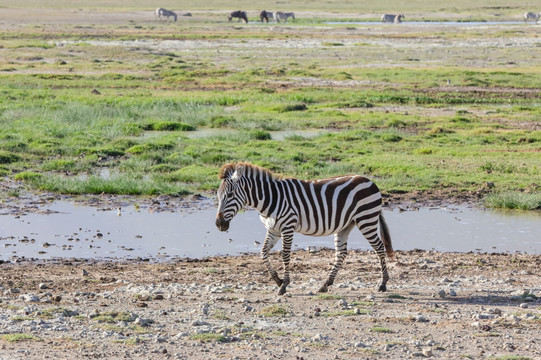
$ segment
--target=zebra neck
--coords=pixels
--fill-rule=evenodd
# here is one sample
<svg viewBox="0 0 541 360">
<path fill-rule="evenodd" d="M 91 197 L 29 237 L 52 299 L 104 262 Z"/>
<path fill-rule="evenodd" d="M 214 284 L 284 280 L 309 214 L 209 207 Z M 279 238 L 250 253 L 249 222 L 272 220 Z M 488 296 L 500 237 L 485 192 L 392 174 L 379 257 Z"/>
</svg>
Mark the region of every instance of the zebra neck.
<svg viewBox="0 0 541 360">
<path fill-rule="evenodd" d="M 249 182 L 248 181 L 247 196 L 247 205 L 254 208 L 262 215 L 266 217 L 272 216 L 273 214 L 277 213 L 279 205 L 285 204 L 283 198 L 284 192 L 283 185 L 280 180 L 277 180 L 270 177 L 264 177 L 262 178 L 256 178 Z"/>
</svg>

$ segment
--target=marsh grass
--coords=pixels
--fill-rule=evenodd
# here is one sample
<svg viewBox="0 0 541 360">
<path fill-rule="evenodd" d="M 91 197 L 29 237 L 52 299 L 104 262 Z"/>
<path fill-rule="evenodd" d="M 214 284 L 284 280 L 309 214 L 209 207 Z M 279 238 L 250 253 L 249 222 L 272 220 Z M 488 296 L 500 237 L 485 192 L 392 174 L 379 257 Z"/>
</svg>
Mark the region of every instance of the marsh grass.
<svg viewBox="0 0 541 360">
<path fill-rule="evenodd" d="M 528 208 L 538 208 L 537 190 L 531 184 L 541 183 L 538 155 L 541 133 L 534 126 L 541 115 L 539 98 L 531 94 L 538 88 L 539 70 L 525 48 L 513 49 L 517 64 L 507 64 L 510 49 L 481 45 L 487 39 L 515 36 L 526 38 L 536 36 L 530 28 L 473 30 L 435 32 L 430 28 L 412 31 L 389 27 L 390 35 L 368 34 L 363 26 L 326 25 L 315 15 L 269 32 L 266 24 L 230 25 L 211 14 L 204 20 L 190 19 L 190 24 L 94 24 L 89 28 L 73 24 L 61 29 L 42 24 L 2 32 L 7 59 L 0 72 L 0 173 L 38 190 L 75 194 L 183 195 L 193 191 L 216 191 L 220 165 L 233 161 L 249 161 L 285 175 L 307 179 L 357 172 L 375 180 L 384 193 L 419 191 L 442 191 L 451 194 L 477 191 L 485 182 L 494 182 L 499 192 L 533 189 Z M 415 54 L 380 44 L 389 37 L 398 42 L 415 41 L 435 37 L 448 41 L 461 40 L 478 46 L 466 49 L 470 66 L 461 61 L 464 49 L 449 57 L 438 49 L 418 47 Z M 216 57 L 215 48 L 166 49 L 129 45 L 126 41 L 137 40 L 201 40 L 229 43 L 231 51 Z M 331 8 L 337 21 L 351 20 L 346 2 L 292 3 L 297 9 L 323 10 Z M 276 56 L 273 40 L 317 41 L 325 46 L 288 49 L 287 56 Z M 271 131 L 317 129 L 327 133 L 313 138 L 286 136 L 284 141 L 274 140 Z M 485 16 L 470 7 L 453 9 L 453 16 L 475 19 Z M 223 129 L 225 133 L 206 137 L 190 136 L 204 128 Z M 423 12 L 441 9 L 434 1 L 423 5 Z M 139 0 L 129 6 L 144 8 L 145 1 Z M 391 2 L 375 5 L 377 13 Z M 102 39 L 116 44 L 111 46 L 94 39 Z M 73 5 L 58 0 L 59 7 Z M 256 47 L 262 40 L 271 46 Z M 109 175 L 101 176 L 101 169 L 107 169 Z M 370 13 L 363 18 L 376 20 Z"/>
<path fill-rule="evenodd" d="M 501 193 L 492 193 L 488 195 L 485 200 L 485 207 L 494 208 L 524 210 L 541 210 L 541 193 L 528 193 L 513 191 L 509 191 Z"/>
</svg>

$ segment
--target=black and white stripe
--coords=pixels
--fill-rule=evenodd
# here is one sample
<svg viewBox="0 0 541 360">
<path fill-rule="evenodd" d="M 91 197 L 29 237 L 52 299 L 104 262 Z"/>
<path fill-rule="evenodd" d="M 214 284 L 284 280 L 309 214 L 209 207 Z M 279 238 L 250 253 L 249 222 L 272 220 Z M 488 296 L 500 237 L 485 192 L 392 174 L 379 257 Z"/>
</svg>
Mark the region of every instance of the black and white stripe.
<svg viewBox="0 0 541 360">
<path fill-rule="evenodd" d="M 334 235 L 336 254 L 334 264 L 325 282 L 319 291 L 324 293 L 333 282 L 346 256 L 348 235 L 354 227 L 358 227 L 379 257 L 382 275 L 379 291 L 386 291 L 386 284 L 389 278 L 385 260 L 385 254 L 392 258 L 393 252 L 389 231 L 382 214 L 382 199 L 380 191 L 374 183 L 365 177 L 354 175 L 343 176 L 313 181 L 306 181 L 273 175 L 270 171 L 248 163 L 224 164 L 220 173 L 222 181 L 218 191 L 218 210 L 215 225 L 222 231 L 228 230 L 230 222 L 240 209 L 245 205 L 255 208 L 260 214 L 261 220 L 267 229 L 266 237 L 261 252 L 261 256 L 271 276 L 280 287 L 279 294 L 284 294 L 289 283 L 289 274 L 290 252 L 294 232 L 316 236 Z M 284 266 L 284 275 L 282 280 L 269 262 L 269 252 L 282 237 L 282 259 Z"/>
<path fill-rule="evenodd" d="M 175 22 L 176 20 L 177 22 L 177 15 L 175 12 L 168 10 L 164 8 L 157 8 L 155 11 L 155 17 L 161 20 L 162 16 L 168 19 L 166 20 L 169 20 L 169 17 L 173 17 Z"/>
</svg>

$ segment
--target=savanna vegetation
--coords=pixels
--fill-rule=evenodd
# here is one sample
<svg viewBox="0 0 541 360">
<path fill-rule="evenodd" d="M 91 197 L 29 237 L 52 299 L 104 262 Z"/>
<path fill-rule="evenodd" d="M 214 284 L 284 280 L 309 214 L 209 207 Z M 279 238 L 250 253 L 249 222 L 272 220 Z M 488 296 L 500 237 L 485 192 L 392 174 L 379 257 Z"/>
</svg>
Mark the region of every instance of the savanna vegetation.
<svg viewBox="0 0 541 360">
<path fill-rule="evenodd" d="M 490 205 L 500 207 L 511 195 L 528 209 L 540 208 L 541 168 L 540 27 L 519 22 L 499 25 L 473 26 L 351 24 L 347 21 L 377 21 L 378 13 L 393 8 L 390 1 L 370 5 L 363 13 L 350 2 L 289 2 L 286 10 L 297 11 L 297 21 L 286 24 L 228 23 L 224 15 L 229 9 L 246 8 L 252 21 L 265 6 L 262 2 L 186 2 L 190 17 L 179 17 L 178 23 L 154 20 L 151 2 L 132 1 L 129 8 L 117 3 L 51 1 L 19 22 L 6 18 L 21 11 L 6 5 L 0 29 L 0 175 L 39 191 L 80 194 L 180 195 L 217 189 L 219 167 L 226 162 L 249 161 L 287 175 L 310 179 L 346 173 L 361 173 L 375 179 L 384 193 L 434 192 L 442 196 L 457 196 L 484 188 L 492 193 Z M 515 21 L 525 9 L 521 4 L 456 4 L 452 7 L 426 1 L 409 3 L 404 11 L 407 20 Z M 331 5 L 337 6 L 329 24 L 321 15 Z M 32 7 L 31 2 L 20 1 L 18 7 Z M 165 1 L 163 6 L 176 7 Z"/>
</svg>

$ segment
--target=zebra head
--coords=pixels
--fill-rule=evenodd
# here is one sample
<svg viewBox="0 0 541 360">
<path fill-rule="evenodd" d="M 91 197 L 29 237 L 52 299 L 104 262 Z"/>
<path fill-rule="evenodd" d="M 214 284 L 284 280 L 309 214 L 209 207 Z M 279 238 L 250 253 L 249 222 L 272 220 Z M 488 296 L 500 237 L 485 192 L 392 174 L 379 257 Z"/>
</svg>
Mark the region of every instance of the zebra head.
<svg viewBox="0 0 541 360">
<path fill-rule="evenodd" d="M 219 204 L 216 219 L 216 225 L 220 231 L 227 231 L 229 227 L 229 223 L 237 213 L 246 203 L 246 194 L 242 185 L 243 183 L 242 178 L 245 169 L 243 165 L 239 164 L 227 164 L 222 167 L 219 177 L 222 181 L 217 193 Z"/>
</svg>

